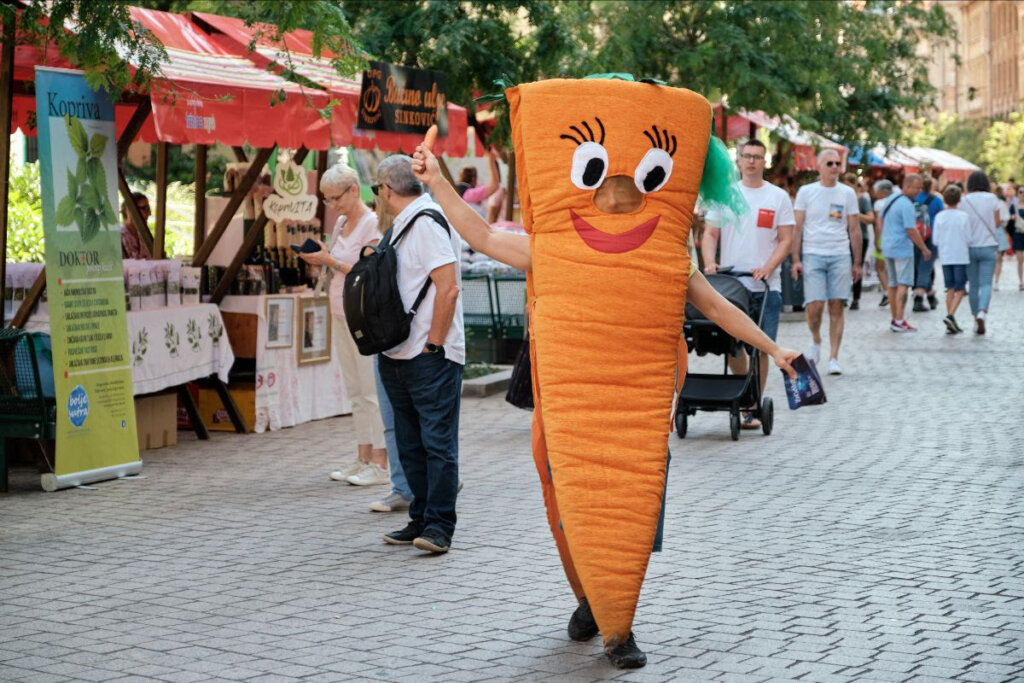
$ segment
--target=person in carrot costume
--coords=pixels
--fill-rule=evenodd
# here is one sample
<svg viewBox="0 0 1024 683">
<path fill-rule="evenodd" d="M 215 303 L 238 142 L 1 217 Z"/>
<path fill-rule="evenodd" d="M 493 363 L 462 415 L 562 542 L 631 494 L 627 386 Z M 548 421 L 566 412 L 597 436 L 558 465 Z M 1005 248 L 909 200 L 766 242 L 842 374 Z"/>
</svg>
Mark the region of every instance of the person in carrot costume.
<svg viewBox="0 0 1024 683">
<path fill-rule="evenodd" d="M 687 299 L 729 333 L 767 352 L 788 374 L 795 375 L 790 363 L 799 353 L 775 345 L 744 313 L 724 300 L 691 265 L 686 242 L 699 189 L 706 201 L 730 202 L 732 165 L 721 143 L 712 136 L 712 110 L 706 99 L 691 91 L 618 76 L 611 78 L 541 81 L 507 89 L 525 236 L 493 231 L 442 178 L 430 149 L 421 144 L 414 157 L 413 171 L 428 185 L 458 231 L 474 249 L 526 271 L 534 397 L 533 450 L 552 532 L 569 582 L 579 603 L 568 626 L 571 639 L 586 640 L 602 632 L 605 653 L 618 668 L 637 668 L 647 663 L 630 630 L 651 551 L 659 549 L 674 395 L 685 372 L 685 345 L 680 341 Z"/>
</svg>

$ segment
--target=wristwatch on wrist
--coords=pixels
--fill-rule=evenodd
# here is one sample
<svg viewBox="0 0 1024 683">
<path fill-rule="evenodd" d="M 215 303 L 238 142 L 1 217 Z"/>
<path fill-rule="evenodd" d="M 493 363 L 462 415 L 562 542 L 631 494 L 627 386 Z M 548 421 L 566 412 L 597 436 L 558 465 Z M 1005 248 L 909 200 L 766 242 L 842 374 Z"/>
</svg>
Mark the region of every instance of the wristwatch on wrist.
<svg viewBox="0 0 1024 683">
<path fill-rule="evenodd" d="M 427 342 L 425 345 L 425 352 L 433 354 L 443 350 L 443 346 Z"/>
</svg>

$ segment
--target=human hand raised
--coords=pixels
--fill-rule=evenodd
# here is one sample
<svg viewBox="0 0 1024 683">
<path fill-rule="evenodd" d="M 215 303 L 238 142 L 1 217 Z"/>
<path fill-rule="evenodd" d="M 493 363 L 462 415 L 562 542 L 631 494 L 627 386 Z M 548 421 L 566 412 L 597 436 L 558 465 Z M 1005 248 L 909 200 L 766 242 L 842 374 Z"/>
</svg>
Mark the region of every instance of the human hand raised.
<svg viewBox="0 0 1024 683">
<path fill-rule="evenodd" d="M 412 170 L 416 178 L 432 189 L 436 188 L 436 184 L 444 180 L 440 171 L 440 167 L 437 159 L 428 146 L 424 143 L 420 143 L 417 147 L 413 155 Z"/>
</svg>

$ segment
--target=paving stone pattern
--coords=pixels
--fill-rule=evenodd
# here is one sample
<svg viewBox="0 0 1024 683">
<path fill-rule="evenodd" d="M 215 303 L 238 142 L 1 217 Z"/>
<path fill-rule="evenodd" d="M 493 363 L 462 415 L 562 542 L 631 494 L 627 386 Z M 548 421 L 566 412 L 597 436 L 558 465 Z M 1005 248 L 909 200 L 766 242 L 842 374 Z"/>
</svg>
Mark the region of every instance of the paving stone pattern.
<svg viewBox="0 0 1024 683">
<path fill-rule="evenodd" d="M 337 418 L 265 435 L 216 435 L 145 453 L 144 478 L 99 484 L 93 489 L 43 494 L 33 471 L 15 470 L 10 494 L 0 495 L 0 681 L 465 681 L 484 680 L 785 681 L 1024 681 L 1024 437 L 1021 432 L 1024 401 L 1024 293 L 1001 291 L 995 295 L 989 335 L 946 337 L 938 312 L 915 315 L 919 335 L 891 335 L 875 294 L 865 294 L 865 310 L 849 312 L 841 378 L 826 378 L 829 404 L 790 412 L 774 369 L 768 386 L 779 407 L 774 435 L 746 432 L 733 443 L 725 414 L 697 414 L 684 441 L 673 436 L 665 550 L 653 557 L 634 626 L 650 664 L 638 672 L 616 672 L 601 655 L 599 641 L 571 643 L 564 630 L 574 604 L 548 532 L 529 448 L 529 414 L 509 407 L 498 397 L 464 400 L 461 435 L 463 490 L 453 551 L 439 558 L 381 543 L 381 533 L 404 526 L 405 516 L 367 512 L 384 487 L 362 489 L 329 481 L 326 474 L 354 450 L 351 418 Z M 784 322 L 781 341 L 803 350 L 809 337 L 803 322 Z M 694 364 L 716 368 L 717 359 L 704 358 Z"/>
</svg>

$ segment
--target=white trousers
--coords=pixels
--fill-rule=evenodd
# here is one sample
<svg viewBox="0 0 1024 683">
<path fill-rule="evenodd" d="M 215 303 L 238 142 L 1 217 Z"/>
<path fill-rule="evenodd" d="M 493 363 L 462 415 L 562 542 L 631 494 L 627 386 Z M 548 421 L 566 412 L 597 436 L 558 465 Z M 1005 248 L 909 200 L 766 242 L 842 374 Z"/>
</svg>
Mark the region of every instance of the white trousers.
<svg viewBox="0 0 1024 683">
<path fill-rule="evenodd" d="M 332 316 L 332 341 L 333 349 L 340 359 L 345 387 L 351 403 L 356 435 L 358 444 L 371 444 L 374 449 L 382 449 L 386 447 L 376 388 L 374 369 L 374 356 L 361 356 L 346 323 Z"/>
</svg>

